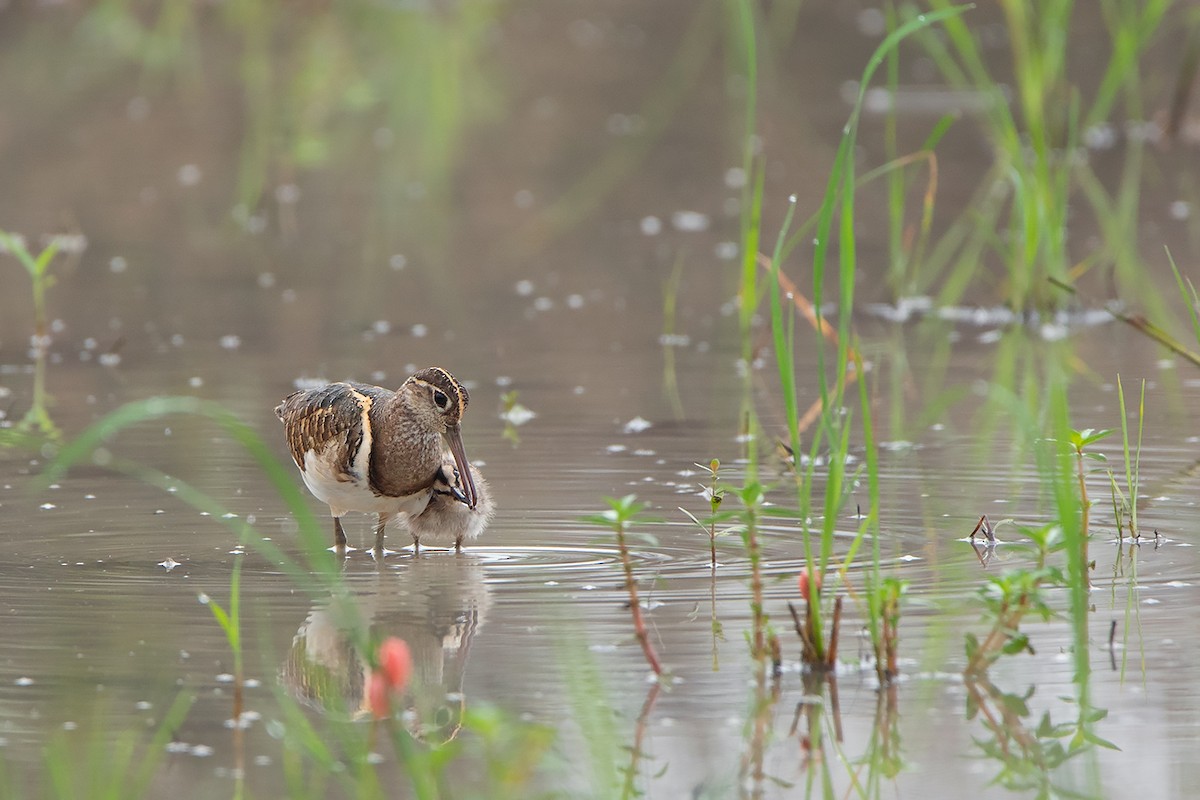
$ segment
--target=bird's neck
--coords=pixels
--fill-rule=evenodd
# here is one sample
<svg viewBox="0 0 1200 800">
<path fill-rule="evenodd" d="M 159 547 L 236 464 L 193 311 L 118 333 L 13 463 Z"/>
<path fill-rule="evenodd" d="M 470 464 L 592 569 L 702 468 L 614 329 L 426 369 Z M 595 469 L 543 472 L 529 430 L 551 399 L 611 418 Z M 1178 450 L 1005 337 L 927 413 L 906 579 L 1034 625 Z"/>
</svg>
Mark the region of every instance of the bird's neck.
<svg viewBox="0 0 1200 800">
<path fill-rule="evenodd" d="M 373 435 L 371 461 L 371 481 L 375 489 L 388 496 L 404 496 L 426 489 L 431 485 L 442 462 L 442 444 L 440 434 L 430 430 L 411 414 L 403 390 L 371 410 L 371 422 Z"/>
</svg>

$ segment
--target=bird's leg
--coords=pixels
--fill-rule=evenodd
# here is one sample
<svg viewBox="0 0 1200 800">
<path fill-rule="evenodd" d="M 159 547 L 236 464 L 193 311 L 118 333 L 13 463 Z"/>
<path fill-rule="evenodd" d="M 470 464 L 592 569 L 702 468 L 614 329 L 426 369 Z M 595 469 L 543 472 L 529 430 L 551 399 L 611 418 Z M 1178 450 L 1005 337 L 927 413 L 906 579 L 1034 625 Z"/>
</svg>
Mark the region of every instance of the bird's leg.
<svg viewBox="0 0 1200 800">
<path fill-rule="evenodd" d="M 376 552 L 382 552 L 384 548 L 385 527 L 393 515 L 379 512 L 375 529 L 375 537 L 376 535 L 375 548 Z"/>
<path fill-rule="evenodd" d="M 340 521 L 340 517 L 334 515 L 333 519 L 334 523 L 335 547 L 339 549 L 343 549 L 346 547 L 347 541 L 345 534 Z"/>
<path fill-rule="evenodd" d="M 455 553 L 462 553 L 462 543 L 463 537 L 460 536 L 455 539 Z"/>
<path fill-rule="evenodd" d="M 414 556 L 419 555 L 420 553 L 420 549 L 419 536 L 414 533 L 413 537 L 414 549 Z"/>
</svg>

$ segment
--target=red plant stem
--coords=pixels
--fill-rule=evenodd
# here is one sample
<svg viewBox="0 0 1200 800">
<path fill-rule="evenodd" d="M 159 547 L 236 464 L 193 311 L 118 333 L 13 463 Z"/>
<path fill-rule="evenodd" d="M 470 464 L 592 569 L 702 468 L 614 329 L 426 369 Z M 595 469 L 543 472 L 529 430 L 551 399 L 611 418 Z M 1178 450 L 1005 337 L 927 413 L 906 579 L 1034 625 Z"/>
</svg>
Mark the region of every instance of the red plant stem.
<svg viewBox="0 0 1200 800">
<path fill-rule="evenodd" d="M 623 524 L 616 527 L 616 534 L 621 559 L 625 573 L 626 587 L 630 600 L 630 605 L 635 634 L 641 646 L 646 659 L 657 677 L 662 675 L 662 668 L 650 640 L 642 615 L 631 561 L 625 539 Z"/>
</svg>

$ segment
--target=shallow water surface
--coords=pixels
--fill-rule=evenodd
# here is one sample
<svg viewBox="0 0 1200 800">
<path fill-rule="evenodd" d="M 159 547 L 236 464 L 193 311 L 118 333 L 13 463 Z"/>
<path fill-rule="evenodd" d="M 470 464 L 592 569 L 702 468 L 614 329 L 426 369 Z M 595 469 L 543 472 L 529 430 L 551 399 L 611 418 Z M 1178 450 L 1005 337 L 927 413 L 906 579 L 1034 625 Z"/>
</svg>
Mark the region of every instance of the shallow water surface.
<svg viewBox="0 0 1200 800">
<path fill-rule="evenodd" d="M 45 408 L 60 436 L 5 441 L 0 451 L 0 752 L 14 796 L 35 792 L 48 742 L 86 740 L 90 731 L 150 733 L 179 693 L 196 697 L 148 791 L 153 796 L 287 795 L 285 737 L 296 704 L 312 723 L 364 713 L 364 660 L 344 630 L 348 607 L 377 635 L 401 636 L 412 648 L 422 700 L 413 712 L 428 741 L 456 738 L 462 709 L 491 707 L 557 732 L 537 782 L 575 797 L 596 790 L 597 775 L 631 764 L 646 797 L 1027 796 L 1029 788 L 992 782 L 1021 747 L 1040 753 L 1008 763 L 1087 797 L 1183 797 L 1197 781 L 1200 705 L 1193 669 L 1200 643 L 1193 620 L 1200 566 L 1194 546 L 1200 374 L 1096 312 L 1042 325 L 1014 325 L 983 290 L 976 306 L 905 317 L 885 301 L 881 196 L 864 187 L 858 334 L 879 451 L 882 571 L 909 583 L 900 625 L 900 680 L 880 692 L 862 629 L 869 546 L 825 587 L 846 600 L 835 694 L 802 671 L 789 611 L 806 552 L 796 519 L 765 517 L 759 530 L 766 611 L 782 645 L 782 673 L 759 681 L 745 639 L 751 624 L 750 564 L 737 534 L 721 538 L 714 570 L 707 537 L 679 509 L 705 516 L 703 464 L 719 458 L 727 488 L 757 473 L 775 506 L 795 506 L 775 444 L 787 432 L 767 323 L 750 332 L 755 361 L 743 363 L 736 313 L 741 146 L 724 125 L 741 85 L 720 64 L 717 23 L 686 4 L 516 3 L 298 18 L 279 29 L 275 52 L 253 22 L 203 12 L 186 34 L 119 47 L 102 35 L 122 11 L 0 9 L 0 89 L 26 97 L 25 113 L 0 115 L 0 230 L 83 233 L 87 247 L 54 263 L 47 356 L 36 368 L 29 347 L 34 323 L 25 274 L 7 257 L 0 272 L 0 406 L 10 427 L 32 406 Z M 443 365 L 469 384 L 466 450 L 490 481 L 499 511 L 489 529 L 463 552 L 411 548 L 397 529 L 383 558 L 355 549 L 337 564 L 344 595 L 318 589 L 260 547 L 238 543 L 242 525 L 303 564 L 297 521 L 258 463 L 211 420 L 173 415 L 133 425 L 49 487 L 34 482 L 56 448 L 123 403 L 166 394 L 210 399 L 243 420 L 287 462 L 274 404 L 300 384 L 349 378 L 392 386 L 427 364 Z M 1000 524 L 996 549 L 978 553 L 966 539 L 982 514 L 1036 528 L 1052 517 L 1020 408 L 1051 374 L 1069 374 L 1072 426 L 1120 429 L 1116 375 L 1127 391 L 1148 380 L 1138 506 L 1143 543 L 1118 542 L 1107 467 L 1124 481 L 1119 432 L 1096 446 L 1110 461 L 1093 465 L 1089 706 L 1107 712 L 1092 731 L 1120 749 L 1090 747 L 1053 770 L 1049 727 L 1079 718 L 1071 627 L 1061 616 L 1024 622 L 1034 652 L 1001 658 L 983 684 L 963 682 L 965 636 L 988 630 L 979 589 L 989 577 L 1032 562 L 1017 525 Z M 841 94 L 875 44 L 856 6 L 811 2 L 762 92 L 770 220 L 781 218 L 788 193 L 812 214 L 847 108 Z M 581 518 L 633 492 L 655 520 L 635 525 L 631 555 L 653 641 L 671 676 L 656 693 L 634 638 L 615 538 Z M 974 133 L 947 138 L 941 198 L 968 197 L 986 158 Z M 239 562 L 246 712 L 234 722 L 234 655 L 204 598 L 226 607 Z M 1145 189 L 1155 253 L 1166 241 L 1189 273 L 1188 225 L 1160 214 L 1179 194 L 1173 183 Z M 836 519 L 835 561 L 849 552 L 870 501 L 864 477 Z M 797 372 L 801 408 L 819 397 L 816 342 L 803 333 Z M 438 108 L 399 78 L 408 57 L 446 79 Z M 130 474 L 129 464 L 152 466 L 178 483 L 168 492 Z M 750 406 L 760 421 L 755 471 L 741 421 Z M 864 121 L 864 158 L 880 160 L 880 121 Z M 932 117 L 918 106 L 900 127 L 918 143 Z M 1149 155 L 1165 175 L 1189 170 L 1184 153 Z M 371 520 L 348 516 L 351 545 L 371 543 Z M 186 500 L 186 486 L 203 491 L 222 511 L 204 514 Z M 505 425 L 506 401 L 534 412 L 521 426 Z M 405 785 L 389 755 L 379 769 L 390 787 Z M 480 778 L 465 769 L 451 778 L 468 797 Z M 645 93 L 671 90 L 661 120 Z M 612 742 L 588 723 L 611 711 Z M 46 72 L 74 42 L 67 75 Z M 861 435 L 849 448 L 854 469 L 867 458 Z M 1066 612 L 1066 590 L 1052 590 L 1051 608 Z M 41 92 L 17 87 L 13 74 L 41 83 Z"/>
</svg>

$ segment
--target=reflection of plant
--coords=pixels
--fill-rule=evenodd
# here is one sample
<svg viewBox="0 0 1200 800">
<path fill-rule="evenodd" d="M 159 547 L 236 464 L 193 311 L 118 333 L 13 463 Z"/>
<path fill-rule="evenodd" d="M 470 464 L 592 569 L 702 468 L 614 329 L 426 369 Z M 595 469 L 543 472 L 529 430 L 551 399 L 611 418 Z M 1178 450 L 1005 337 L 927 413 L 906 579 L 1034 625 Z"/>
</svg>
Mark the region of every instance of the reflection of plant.
<svg viewBox="0 0 1200 800">
<path fill-rule="evenodd" d="M 1048 620 L 1054 613 L 1041 592 L 1044 585 L 1061 585 L 1065 579 L 1060 569 L 1045 564 L 1050 551 L 1063 548 L 1062 530 L 1054 524 L 1037 529 L 1022 529 L 1023 533 L 1033 540 L 1037 555 L 1036 567 L 1012 570 L 989 579 L 979 592 L 987 614 L 991 617 L 992 627 L 982 641 L 969 631 L 966 636 L 966 651 L 968 663 L 963 675 L 973 677 L 985 674 L 989 666 L 1001 656 L 1014 654 L 1025 651 L 1034 652 L 1027 636 L 1021 629 L 1021 623 L 1027 614 L 1033 613 Z"/>
<path fill-rule="evenodd" d="M 1029 702 L 1035 691 L 1033 685 L 1022 695 L 1003 692 L 985 678 L 967 680 L 967 719 L 980 718 L 989 734 L 987 738 L 976 737 L 974 741 L 984 755 L 1000 764 L 1000 771 L 993 781 L 1012 791 L 1035 791 L 1038 797 L 1065 796 L 1097 796 L 1092 793 L 1081 794 L 1067 787 L 1056 785 L 1053 773 L 1067 761 L 1097 746 L 1110 749 L 1118 749 L 1115 745 L 1093 733 L 1094 724 L 1105 718 L 1108 711 L 1081 706 L 1077 720 L 1065 723 L 1054 723 L 1049 712 L 1045 713 L 1032 730 L 1026 725 L 1031 713 Z"/>
</svg>

